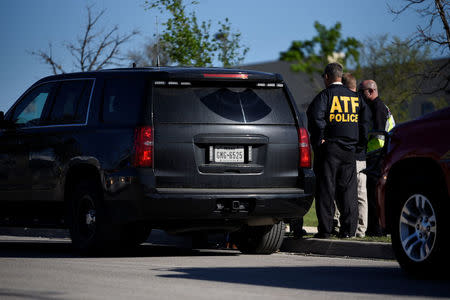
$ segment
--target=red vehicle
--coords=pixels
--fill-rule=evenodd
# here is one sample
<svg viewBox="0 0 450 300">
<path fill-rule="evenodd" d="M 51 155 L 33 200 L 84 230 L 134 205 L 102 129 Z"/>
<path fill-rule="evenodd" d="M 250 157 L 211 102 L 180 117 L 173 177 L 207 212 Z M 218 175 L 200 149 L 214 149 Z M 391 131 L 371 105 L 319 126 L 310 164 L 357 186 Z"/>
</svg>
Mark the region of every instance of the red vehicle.
<svg viewBox="0 0 450 300">
<path fill-rule="evenodd" d="M 423 275 L 430 275 L 450 261 L 449 257 L 450 221 L 446 219 L 450 210 L 450 111 L 450 107 L 423 116 L 419 119 L 399 125 L 391 132 L 381 170 L 381 174 L 377 187 L 377 193 L 381 225 L 386 231 L 391 233 L 393 247 L 396 257 L 402 268 L 408 272 Z"/>
</svg>

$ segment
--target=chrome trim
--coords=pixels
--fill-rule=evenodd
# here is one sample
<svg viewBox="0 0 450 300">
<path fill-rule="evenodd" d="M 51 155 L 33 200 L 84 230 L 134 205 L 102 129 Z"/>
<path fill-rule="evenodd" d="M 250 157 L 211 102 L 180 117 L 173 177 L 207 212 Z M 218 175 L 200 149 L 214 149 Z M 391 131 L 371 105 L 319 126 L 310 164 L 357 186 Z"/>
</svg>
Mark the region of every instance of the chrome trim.
<svg viewBox="0 0 450 300">
<path fill-rule="evenodd" d="M 245 195 L 244 198 L 250 197 L 254 197 L 255 195 L 274 194 L 305 194 L 304 190 L 299 188 L 217 188 L 211 188 L 213 189 L 205 188 L 156 188 L 156 193 L 167 194 L 204 194 L 231 195 L 236 194 L 241 195 Z"/>
</svg>

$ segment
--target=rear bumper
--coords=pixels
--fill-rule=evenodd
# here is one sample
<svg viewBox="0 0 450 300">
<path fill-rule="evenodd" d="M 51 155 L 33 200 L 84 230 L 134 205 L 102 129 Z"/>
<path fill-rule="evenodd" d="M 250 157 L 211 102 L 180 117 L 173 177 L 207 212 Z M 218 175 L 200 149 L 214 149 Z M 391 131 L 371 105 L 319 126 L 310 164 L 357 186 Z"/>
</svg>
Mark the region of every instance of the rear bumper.
<svg viewBox="0 0 450 300">
<path fill-rule="evenodd" d="M 137 221 L 149 222 L 160 228 L 164 228 L 167 225 L 184 221 L 191 223 L 204 224 L 235 221 L 239 223 L 248 224 L 264 218 L 270 218 L 274 220 L 279 220 L 302 217 L 306 214 L 311 206 L 313 199 L 312 193 L 306 193 L 301 189 L 254 189 L 230 190 L 224 189 L 220 190 L 200 189 L 160 189 L 152 193 L 144 194 L 142 198 L 123 200 L 107 201 L 107 206 L 113 221 L 119 223 L 125 223 Z"/>
<path fill-rule="evenodd" d="M 159 189 L 157 193 L 147 194 L 144 205 L 147 216 L 151 216 L 152 219 L 171 219 L 175 218 L 192 219 L 218 219 L 231 218 L 244 219 L 254 217 L 272 217 L 278 219 L 300 217 L 306 214 L 312 203 L 313 198 L 311 194 L 307 194 L 301 189 L 225 189 L 218 190 L 201 189 Z"/>
<path fill-rule="evenodd" d="M 142 180 L 146 182 L 151 182 L 150 178 L 134 177 L 119 181 L 125 183 L 119 188 L 112 189 L 105 187 L 105 203 L 112 222 L 117 223 L 126 223 L 140 221 L 152 223 L 155 227 L 162 228 L 166 225 L 177 223 L 216 224 L 231 222 L 243 224 L 256 224 L 258 220 L 270 218 L 275 221 L 302 217 L 307 213 L 312 204 L 315 179 L 314 174 L 311 169 L 304 169 L 299 179 L 304 183 L 305 188 L 253 188 L 249 189 L 243 188 L 230 189 L 194 188 L 154 188 L 141 184 Z"/>
</svg>

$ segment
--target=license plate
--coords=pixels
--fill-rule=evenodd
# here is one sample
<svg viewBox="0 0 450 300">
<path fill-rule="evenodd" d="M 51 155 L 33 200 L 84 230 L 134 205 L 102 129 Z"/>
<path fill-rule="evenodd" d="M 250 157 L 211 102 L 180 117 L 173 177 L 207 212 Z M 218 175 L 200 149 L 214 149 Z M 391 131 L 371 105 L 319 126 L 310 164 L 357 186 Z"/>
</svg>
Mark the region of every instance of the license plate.
<svg viewBox="0 0 450 300">
<path fill-rule="evenodd" d="M 244 163 L 244 146 L 218 146 L 214 147 L 214 162 L 227 163 Z"/>
</svg>

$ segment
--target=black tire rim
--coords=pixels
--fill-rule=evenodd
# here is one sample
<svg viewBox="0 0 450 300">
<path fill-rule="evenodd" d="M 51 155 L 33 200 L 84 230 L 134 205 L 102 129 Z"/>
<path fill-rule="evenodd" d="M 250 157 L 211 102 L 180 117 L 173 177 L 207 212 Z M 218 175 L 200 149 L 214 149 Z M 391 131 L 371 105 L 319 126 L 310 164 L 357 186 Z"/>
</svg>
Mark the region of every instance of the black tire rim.
<svg viewBox="0 0 450 300">
<path fill-rule="evenodd" d="M 90 239 L 94 236 L 96 229 L 96 211 L 94 202 L 91 197 L 86 195 L 80 199 L 80 202 L 78 214 L 78 223 L 79 231 L 82 237 L 86 239 Z"/>
<path fill-rule="evenodd" d="M 399 223 L 400 242 L 403 250 L 409 259 L 416 262 L 422 262 L 426 260 L 432 252 L 436 242 L 437 225 L 435 212 L 431 201 L 425 196 L 421 194 L 414 194 L 406 201 L 401 211 Z"/>
</svg>

